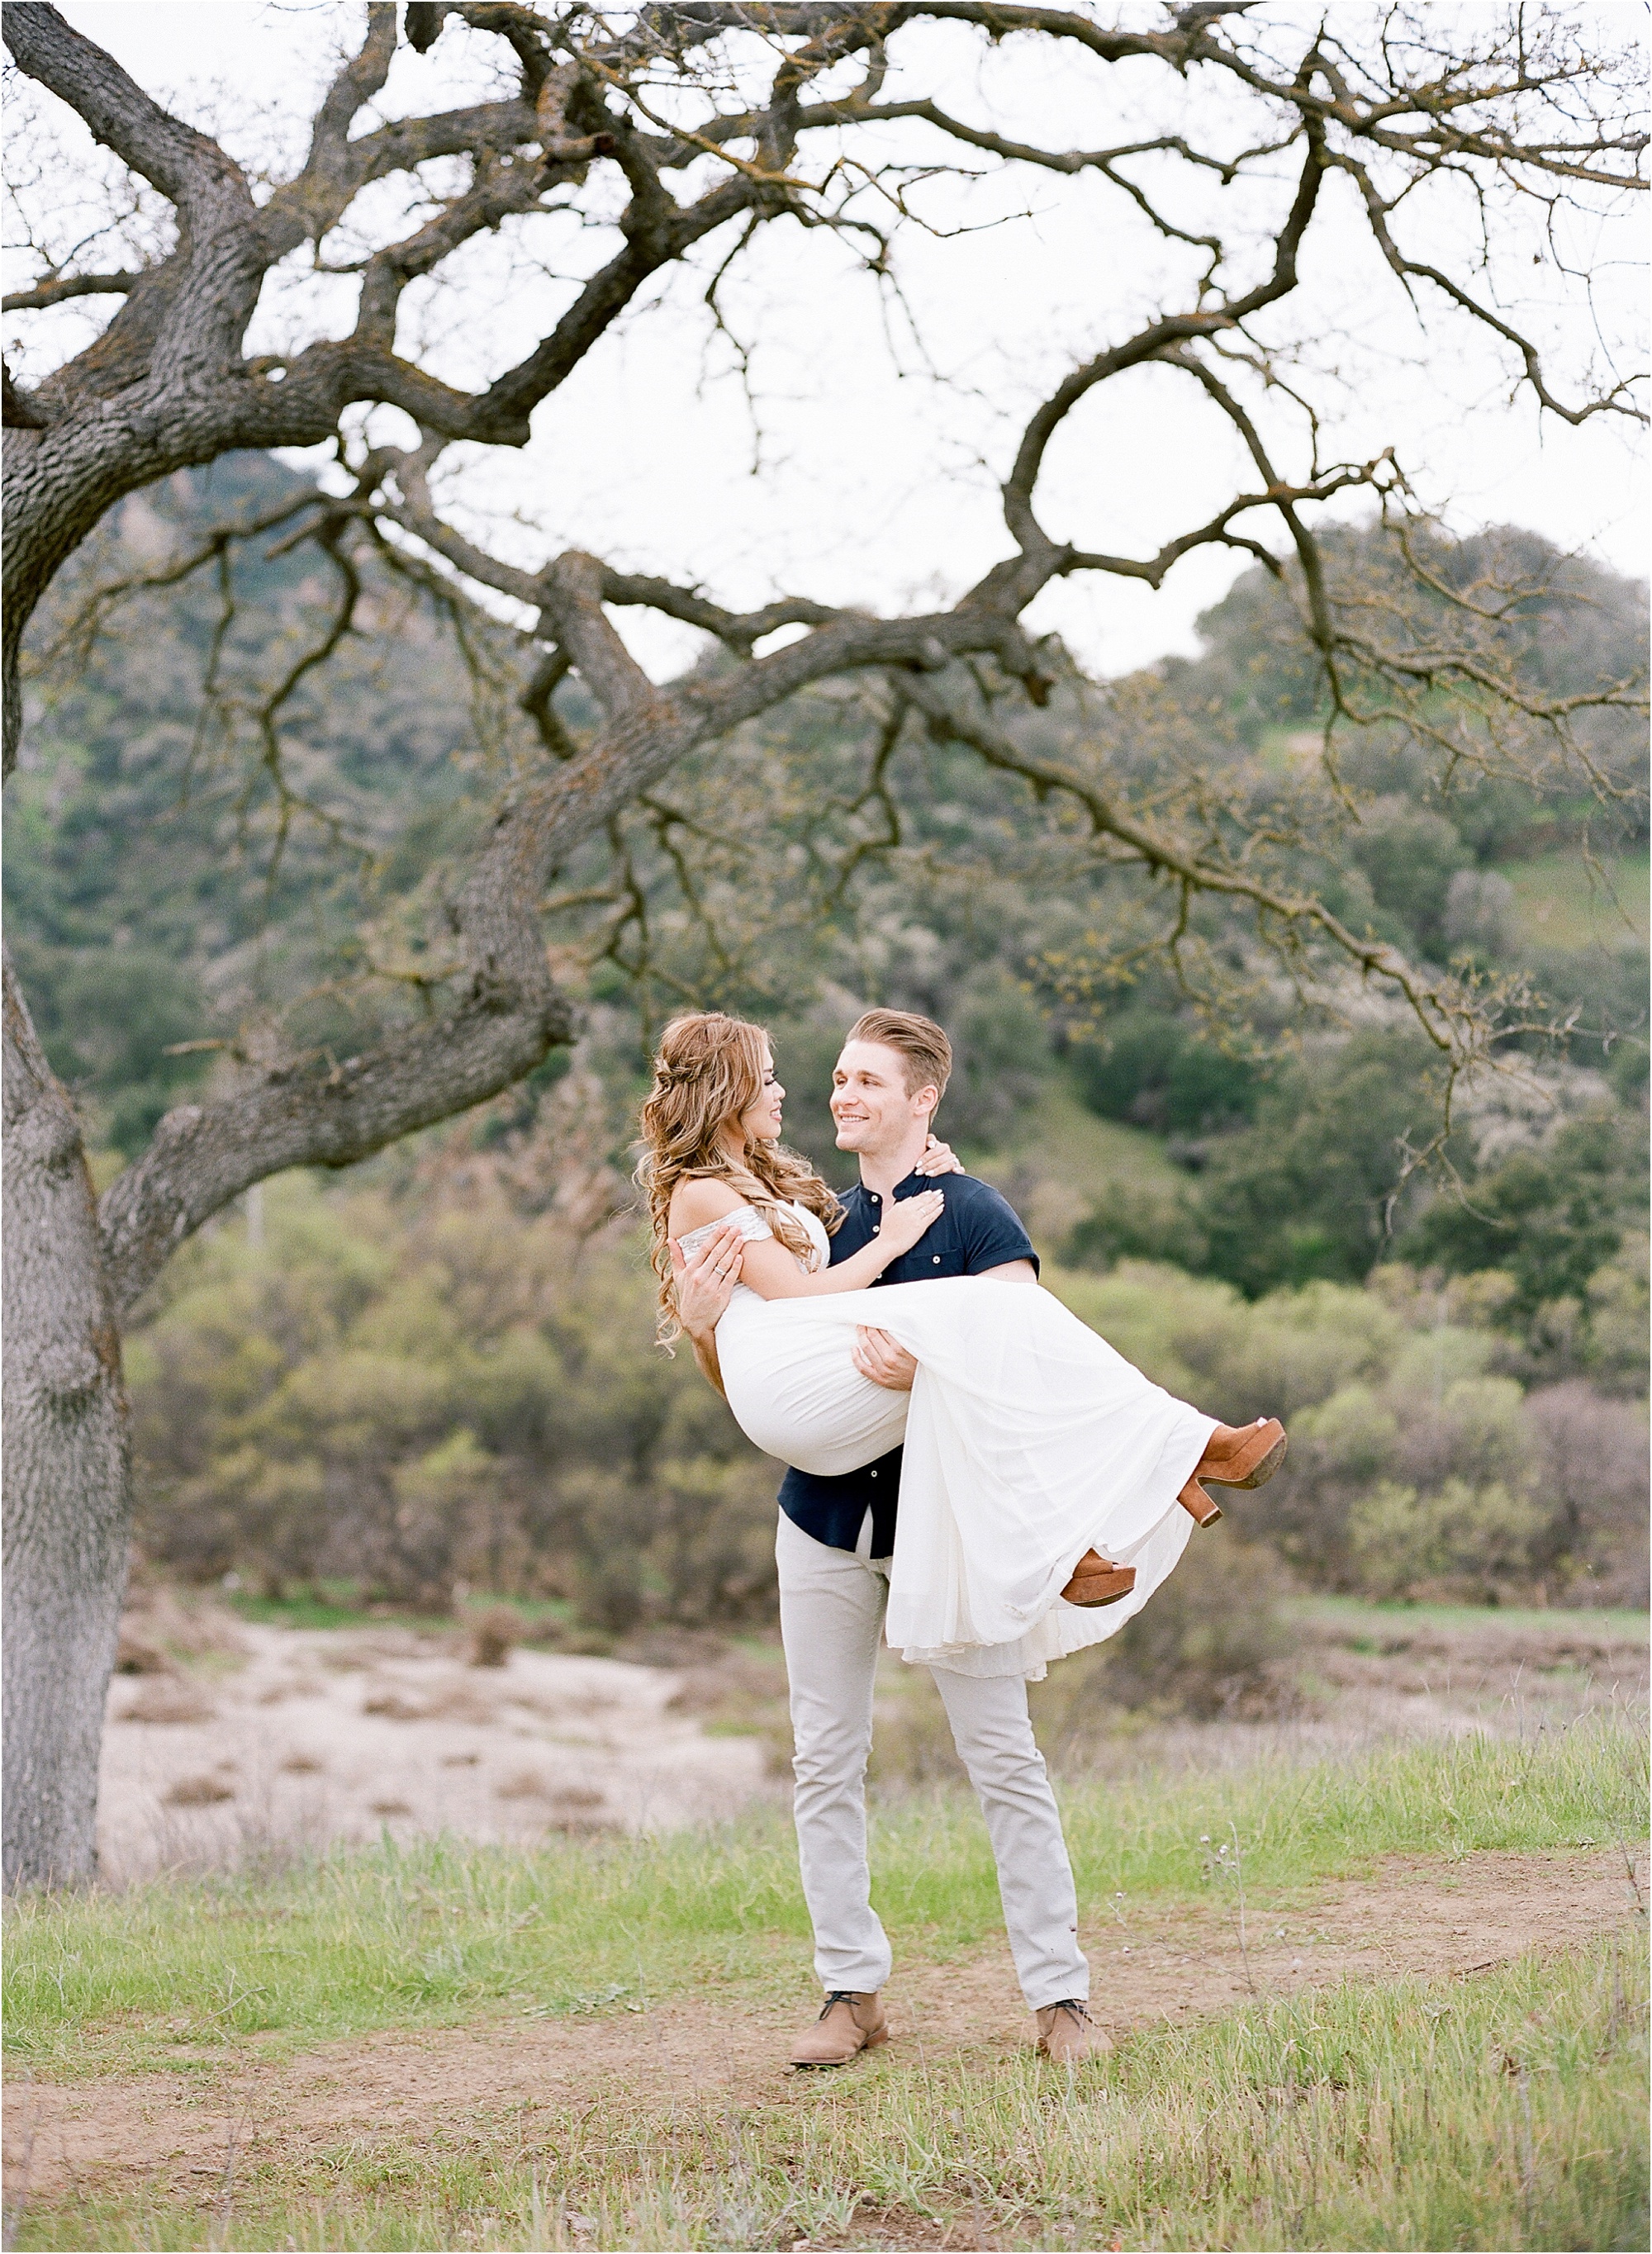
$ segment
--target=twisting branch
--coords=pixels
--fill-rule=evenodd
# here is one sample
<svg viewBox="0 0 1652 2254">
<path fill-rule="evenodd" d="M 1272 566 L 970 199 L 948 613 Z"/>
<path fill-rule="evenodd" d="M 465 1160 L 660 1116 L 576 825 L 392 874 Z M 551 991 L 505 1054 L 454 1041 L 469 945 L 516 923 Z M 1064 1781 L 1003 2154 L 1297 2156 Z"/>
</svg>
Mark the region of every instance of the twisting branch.
<svg viewBox="0 0 1652 2254">
<path fill-rule="evenodd" d="M 532 1070 L 573 1019 L 546 966 L 543 906 L 570 856 L 612 835 L 619 877 L 564 892 L 612 893 L 612 948 L 648 948 L 647 903 L 625 826 L 636 807 L 692 910 L 698 893 L 682 809 L 655 793 L 672 766 L 815 685 L 871 675 L 892 684 L 887 737 L 849 822 L 845 871 L 900 836 L 890 771 L 908 710 L 1077 808 L 1095 846 L 1176 888 L 1178 942 L 1200 896 L 1225 899 L 1392 984 L 1453 1055 L 1487 1036 L 1469 1004 L 1267 871 L 1267 823 L 1242 841 L 1214 786 L 1157 827 L 1061 763 L 1031 758 L 985 697 L 963 696 L 969 666 L 1018 699 L 1044 704 L 1060 667 L 1022 622 L 1053 582 L 1092 571 L 1157 586 L 1194 550 L 1221 545 L 1289 575 L 1325 676 L 1326 766 L 1337 727 L 1399 722 L 1450 771 L 1516 723 L 1590 773 L 1574 718 L 1611 696 L 1540 692 L 1499 662 L 1483 623 L 1436 634 L 1378 624 L 1334 584 L 1319 523 L 1325 507 L 1363 491 L 1400 513 L 1408 492 L 1396 457 L 1334 460 L 1305 374 L 1274 339 L 1278 309 L 1300 301 L 1331 176 L 1354 183 L 1374 268 L 1494 342 L 1530 396 L 1573 422 L 1628 405 L 1621 382 L 1574 401 L 1489 286 L 1396 246 L 1395 212 L 1431 188 L 1605 196 L 1634 183 L 1641 139 L 1621 114 L 1616 66 L 1516 9 L 1438 40 L 1395 10 L 1370 34 L 1194 6 L 1148 30 L 1109 26 L 1091 10 L 989 0 L 678 0 L 628 10 L 458 0 L 406 10 L 407 42 L 427 55 L 443 33 L 501 66 L 498 98 L 397 117 L 395 7 L 371 0 L 359 43 L 319 101 L 303 162 L 260 201 L 225 148 L 172 116 L 44 0 L 12 0 L 4 26 L 15 60 L 173 208 L 176 242 L 129 272 L 72 276 L 85 247 L 41 239 L 46 273 L 10 309 L 43 328 L 69 298 L 107 290 L 123 301 L 102 334 L 6 396 L 8 761 L 17 752 L 18 638 L 63 562 L 124 494 L 235 448 L 333 446 L 353 489 L 299 502 L 260 528 L 319 543 L 341 585 L 338 606 L 253 718 L 282 835 L 302 802 L 282 773 L 279 714 L 352 630 L 355 542 L 447 612 L 480 687 L 534 731 L 471 862 L 449 872 L 440 984 L 412 979 L 432 1015 L 385 1032 L 354 1058 L 247 1065 L 239 1088 L 170 1120 L 103 1201 L 109 1269 L 127 1301 L 206 1213 L 277 1166 L 342 1163 Z M 526 445 L 537 412 L 675 271 L 696 270 L 710 304 L 773 224 L 794 221 L 801 242 L 859 234 L 879 283 L 892 276 L 915 178 L 972 178 L 984 164 L 1034 183 L 1085 178 L 1129 229 L 1151 227 L 1165 267 L 1156 308 L 1060 375 L 1026 418 L 1002 484 L 1004 551 L 956 601 L 892 618 L 793 592 L 739 609 L 694 581 L 579 550 L 501 553 L 444 514 L 439 475 L 455 447 Z M 1138 558 L 1045 531 L 1050 446 L 1069 416 L 1115 380 L 1158 369 L 1225 420 L 1256 469 L 1242 489 Z M 508 366 L 466 380 L 409 342 L 404 307 L 489 237 L 536 268 L 545 318 Z M 1124 64 L 1143 122 L 1113 146 L 1063 147 L 1009 81 L 999 114 L 992 58 L 1006 41 L 1041 45 L 1102 94 Z M 298 308 L 304 245 L 330 290 L 355 279 L 348 324 L 295 312 L 285 350 L 248 354 L 248 329 L 275 268 Z M 609 615 L 639 608 L 704 633 L 716 655 L 676 682 L 654 682 Z M 84 640 L 120 597 L 220 570 L 243 526 L 85 597 L 71 630 Z M 935 25 L 980 41 L 983 113 L 962 116 L 923 81 Z M 547 233 L 575 224 L 591 247 L 573 279 L 545 294 Z M 574 676 L 594 714 L 575 738 L 555 699 Z M 1293 400 L 1309 433 L 1306 463 L 1274 426 Z M 374 409 L 410 416 L 416 441 L 388 444 Z M 1209 146 L 1188 120 L 1214 111 L 1233 121 Z"/>
<path fill-rule="evenodd" d="M 1643 424 L 1648 419 L 1646 410 L 1636 404 L 1634 395 L 1642 376 L 1625 376 L 1600 396 L 1571 405 L 1558 397 L 1548 383 L 1540 351 L 1534 340 L 1480 301 L 1460 282 L 1434 264 L 1405 256 L 1396 241 L 1388 223 L 1396 199 L 1382 199 L 1368 166 L 1346 151 L 1330 159 L 1356 182 L 1364 203 L 1372 234 L 1387 263 L 1409 290 L 1411 281 L 1425 281 L 1477 322 L 1514 348 L 1519 358 L 1526 382 L 1543 408 L 1575 427 L 1602 413 L 1622 414 Z"/>
<path fill-rule="evenodd" d="M 1420 973 L 1396 947 L 1359 935 L 1312 892 L 1287 892 L 1214 852 L 1201 853 L 1133 816 L 1078 771 L 1025 752 L 983 711 L 973 710 L 937 678 L 903 681 L 902 693 L 942 731 L 973 749 L 993 767 L 1019 775 L 1040 794 L 1060 794 L 1082 809 L 1095 839 L 1112 841 L 1144 870 L 1175 883 L 1179 897 L 1178 928 L 1185 930 L 1188 902 L 1197 893 L 1242 902 L 1290 932 L 1309 929 L 1324 935 L 1360 973 L 1382 979 L 1402 995 L 1429 1038 L 1442 1052 L 1460 1060 L 1466 1040 L 1480 1054 L 1484 1041 L 1453 983 L 1433 980 Z"/>
<path fill-rule="evenodd" d="M 0 309 L 6 312 L 42 310 L 83 296 L 101 294 L 124 295 L 135 288 L 142 277 L 137 272 L 122 270 L 107 273 L 52 276 L 24 290 L 7 293 L 0 303 Z"/>
</svg>

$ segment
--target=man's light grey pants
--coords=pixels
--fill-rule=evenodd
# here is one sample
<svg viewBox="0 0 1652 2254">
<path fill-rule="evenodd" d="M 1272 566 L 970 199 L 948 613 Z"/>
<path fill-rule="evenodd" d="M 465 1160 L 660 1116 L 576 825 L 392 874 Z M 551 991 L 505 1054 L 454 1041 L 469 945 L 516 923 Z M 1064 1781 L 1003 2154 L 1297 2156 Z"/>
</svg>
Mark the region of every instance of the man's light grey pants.
<svg viewBox="0 0 1652 2254">
<path fill-rule="evenodd" d="M 864 1782 L 872 1740 L 873 1687 L 887 1594 L 889 1561 L 870 1558 L 871 1512 L 857 1553 L 822 1545 L 780 1514 L 777 1542 L 781 1623 L 794 1740 L 794 1808 L 803 1888 L 816 1936 L 815 1969 L 826 1990 L 877 1991 L 892 1969 L 889 1942 L 871 1902 Z M 945 1705 L 957 1750 L 979 1796 L 997 1864 L 1002 1904 L 1018 1976 L 1030 2010 L 1088 1993 L 1088 1967 L 1077 1944 L 1075 1887 L 1054 1797 L 1032 1731 L 1023 1678 L 969 1676 L 936 1667 L 931 1670 Z"/>
</svg>

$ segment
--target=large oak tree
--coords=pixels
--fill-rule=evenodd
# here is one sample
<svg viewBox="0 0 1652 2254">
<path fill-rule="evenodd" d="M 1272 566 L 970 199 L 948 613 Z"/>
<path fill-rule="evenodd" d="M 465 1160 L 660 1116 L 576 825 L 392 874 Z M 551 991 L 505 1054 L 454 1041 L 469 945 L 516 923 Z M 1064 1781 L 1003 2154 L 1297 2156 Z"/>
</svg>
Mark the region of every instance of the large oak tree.
<svg viewBox="0 0 1652 2254">
<path fill-rule="evenodd" d="M 1004 716 L 1005 696 L 1039 704 L 1053 669 L 1024 615 L 1052 584 L 1076 574 L 1158 585 L 1179 560 L 1220 547 L 1279 566 L 1283 558 L 1334 722 L 1402 719 L 1442 761 L 1494 754 L 1502 718 L 1591 779 L 1578 710 L 1621 692 L 1546 698 L 1494 662 L 1497 592 L 1435 586 L 1424 626 L 1344 600 L 1315 539 L 1326 509 L 1352 494 L 1404 508 L 1403 469 L 1393 451 L 1337 459 L 1312 299 L 1312 244 L 1355 240 L 1437 351 L 1468 339 L 1550 416 L 1572 424 L 1631 410 L 1627 386 L 1555 373 L 1536 333 L 1505 308 L 1498 262 L 1534 220 L 1563 234 L 1569 208 L 1594 209 L 1633 182 L 1634 71 L 1552 7 L 1312 9 L 1004 5 L 1001 0 L 720 1 L 627 7 L 466 4 L 340 7 L 356 43 L 314 111 L 306 155 L 274 178 L 169 112 L 98 46 L 37 0 L 9 0 L 4 33 L 16 67 L 74 116 L 114 161 L 108 192 L 136 215 L 122 239 L 138 247 L 106 271 L 89 250 L 40 236 L 39 273 L 7 308 L 46 326 L 68 304 L 105 297 L 118 309 L 98 333 L 54 354 L 46 326 L 5 388 L 5 718 L 7 771 L 18 758 L 20 655 L 32 619 L 64 565 L 126 496 L 234 450 L 337 448 L 328 491 L 285 511 L 279 536 L 313 539 L 346 572 L 354 544 L 518 628 L 541 754 L 514 774 L 471 861 L 447 872 L 441 975 L 344 1058 L 298 1048 L 243 1059 L 211 1099 L 173 1109 L 102 1197 L 94 1195 L 74 1102 L 50 1069 L 9 966 L 6 974 L 6 1866 L 10 1883 L 84 1878 L 93 1868 L 98 1741 L 125 1572 L 129 1466 L 118 1326 L 183 1239 L 249 1186 L 280 1169 L 346 1164 L 476 1103 L 532 1071 L 576 1030 L 546 955 L 546 893 L 557 868 L 686 754 L 830 679 L 882 677 L 902 706 L 1079 807 L 1099 849 L 1188 900 L 1241 903 L 1282 943 L 1307 937 L 1404 996 L 1448 1051 L 1480 1037 L 1473 999 L 1291 887 L 1237 827 L 1198 810 L 1169 820 L 1110 791 L 1094 769 L 1032 754 Z M 756 610 L 587 552 L 522 561 L 444 512 L 438 466 L 479 450 L 525 448 L 537 410 L 680 274 L 714 298 L 771 229 L 860 248 L 870 287 L 884 287 L 926 193 L 984 172 L 1094 200 L 1099 240 L 1152 246 L 1136 275 L 1097 287 L 1095 348 L 1059 372 L 1002 462 L 1002 555 L 958 600 L 888 617 L 777 591 Z M 1051 448 L 1109 385 L 1145 373 L 1215 418 L 1248 466 L 1242 482 L 1134 556 L 1046 530 Z M 524 260 L 510 303 L 545 309 L 530 348 L 466 389 L 418 342 L 408 307 L 452 276 L 452 288 L 485 288 L 466 255 L 487 236 Z M 1028 51 L 1044 52 L 1106 115 L 1126 79 L 1140 130 L 1092 147 L 1040 130 Z M 403 48 L 472 68 L 484 49 L 497 70 L 489 97 L 414 115 L 400 94 Z M 672 681 L 652 678 L 613 622 L 646 609 L 700 632 L 720 654 Z M 578 225 L 584 264 L 569 280 L 531 262 L 545 230 Z M 552 701 L 575 677 L 594 721 L 570 736 Z M 251 349 L 277 293 L 290 343 Z M 957 41 L 975 43 L 975 88 L 958 84 Z"/>
</svg>

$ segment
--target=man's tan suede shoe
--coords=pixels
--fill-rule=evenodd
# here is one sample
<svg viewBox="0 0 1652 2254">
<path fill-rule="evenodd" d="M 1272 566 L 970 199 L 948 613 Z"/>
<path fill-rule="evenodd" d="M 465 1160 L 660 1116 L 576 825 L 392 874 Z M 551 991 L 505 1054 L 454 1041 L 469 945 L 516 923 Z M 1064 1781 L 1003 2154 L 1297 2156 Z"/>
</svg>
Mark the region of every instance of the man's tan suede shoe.
<svg viewBox="0 0 1652 2254">
<path fill-rule="evenodd" d="M 1090 2059 L 1110 2054 L 1114 2047 L 1105 2030 L 1089 2016 L 1084 1999 L 1070 1998 L 1038 2011 L 1034 2017 L 1038 2031 L 1037 2052 L 1059 2065 L 1077 2066 Z"/>
<path fill-rule="evenodd" d="M 889 2028 L 878 1994 L 835 1991 L 830 1994 L 816 2022 L 794 2042 L 788 2062 L 796 2068 L 833 2068 L 846 2064 L 862 2051 L 877 2047 L 888 2039 Z"/>
</svg>

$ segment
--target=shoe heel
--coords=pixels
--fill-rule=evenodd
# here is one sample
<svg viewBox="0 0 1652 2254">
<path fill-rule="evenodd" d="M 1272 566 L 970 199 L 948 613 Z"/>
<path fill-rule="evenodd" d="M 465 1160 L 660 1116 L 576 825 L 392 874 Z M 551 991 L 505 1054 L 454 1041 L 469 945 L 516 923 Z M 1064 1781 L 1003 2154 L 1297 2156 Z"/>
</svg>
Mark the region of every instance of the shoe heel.
<svg viewBox="0 0 1652 2254">
<path fill-rule="evenodd" d="M 1211 1527 L 1223 1517 L 1222 1510 L 1208 1494 L 1198 1479 L 1190 1479 L 1179 1495 L 1178 1500 L 1201 1529 Z"/>
<path fill-rule="evenodd" d="M 890 2030 L 886 2023 L 866 2035 L 864 2048 L 868 2050 L 880 2046 L 888 2040 Z"/>
</svg>

